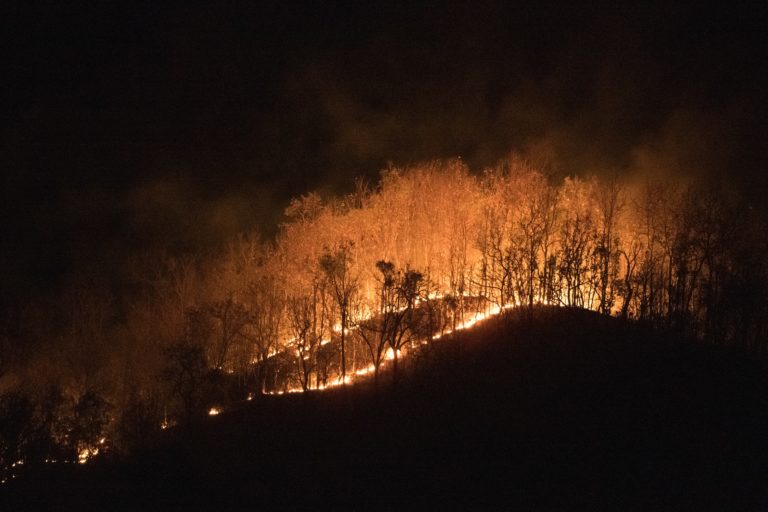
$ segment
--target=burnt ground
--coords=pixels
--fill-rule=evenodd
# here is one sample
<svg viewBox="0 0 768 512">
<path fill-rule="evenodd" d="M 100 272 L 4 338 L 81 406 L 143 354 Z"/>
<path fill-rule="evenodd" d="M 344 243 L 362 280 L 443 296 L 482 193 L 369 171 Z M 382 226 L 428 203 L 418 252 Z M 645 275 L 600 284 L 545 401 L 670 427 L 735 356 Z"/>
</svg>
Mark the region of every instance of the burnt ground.
<svg viewBox="0 0 768 512">
<path fill-rule="evenodd" d="M 101 460 L 85 466 L 32 471 L 0 489 L 1 509 L 110 510 L 289 509 L 499 509 L 568 510 L 576 509 L 641 510 L 764 510 L 768 508 L 768 372 L 765 364 L 727 348 L 685 342 L 649 328 L 580 310 L 542 309 L 533 314 L 490 320 L 472 330 L 436 342 L 411 362 L 395 387 L 389 374 L 377 386 L 358 385 L 331 392 L 260 398 L 186 429 L 171 429 L 162 443 L 127 460 Z"/>
</svg>

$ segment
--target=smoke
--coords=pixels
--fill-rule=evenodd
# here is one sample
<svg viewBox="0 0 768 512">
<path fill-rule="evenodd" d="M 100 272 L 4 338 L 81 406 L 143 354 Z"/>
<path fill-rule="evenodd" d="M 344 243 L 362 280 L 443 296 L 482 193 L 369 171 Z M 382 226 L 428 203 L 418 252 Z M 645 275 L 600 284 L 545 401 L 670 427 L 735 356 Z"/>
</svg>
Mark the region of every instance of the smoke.
<svg viewBox="0 0 768 512">
<path fill-rule="evenodd" d="M 515 151 L 554 174 L 711 175 L 734 182 L 755 199 L 768 192 L 764 170 L 768 162 L 763 136 L 766 130 L 764 12 L 687 10 L 679 6 L 645 4 L 626 11 L 613 7 L 516 6 L 500 4 L 381 6 L 374 8 L 269 6 L 190 7 L 89 15 L 87 27 L 58 23 L 61 13 L 49 12 L 41 29 L 22 31 L 11 104 L 3 121 L 4 238 L 16 242 L 1 253 L 9 288 L 21 288 L 75 266 L 84 269 L 124 253 L 161 246 L 187 252 L 218 245 L 237 232 L 251 230 L 272 234 L 289 199 L 318 188 L 330 194 L 349 191 L 358 175 L 373 181 L 383 167 L 459 156 L 477 172 Z"/>
<path fill-rule="evenodd" d="M 756 125 L 766 108 L 765 95 L 757 85 L 765 80 L 755 42 L 759 28 L 745 13 L 691 12 L 672 6 L 637 7 L 637 12 L 569 12 L 555 15 L 544 7 L 535 12 L 483 9 L 473 12 L 457 9 L 432 16 L 416 10 L 413 21 L 373 32 L 340 59 L 337 49 L 313 57 L 313 63 L 292 67 L 285 81 L 291 104 L 322 126 L 323 184 L 349 184 L 355 174 L 373 175 L 390 161 L 400 165 L 438 158 L 461 157 L 478 171 L 515 150 L 559 175 L 575 174 L 710 175 L 739 182 L 748 193 L 767 184 L 759 169 L 767 163 Z M 745 154 L 753 160 L 744 165 Z"/>
</svg>

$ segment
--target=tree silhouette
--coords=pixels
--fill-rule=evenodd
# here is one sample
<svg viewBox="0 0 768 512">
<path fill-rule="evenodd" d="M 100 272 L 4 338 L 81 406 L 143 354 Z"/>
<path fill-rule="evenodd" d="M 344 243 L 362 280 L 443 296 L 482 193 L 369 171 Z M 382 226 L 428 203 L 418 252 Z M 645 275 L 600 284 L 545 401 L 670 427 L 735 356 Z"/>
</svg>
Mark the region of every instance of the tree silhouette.
<svg viewBox="0 0 768 512">
<path fill-rule="evenodd" d="M 340 358 L 341 376 L 341 382 L 345 382 L 346 374 L 346 337 L 352 299 L 358 287 L 358 278 L 352 273 L 352 243 L 340 244 L 334 251 L 328 250 L 320 257 L 319 265 L 327 280 L 329 287 L 329 291 L 338 308 L 340 320 L 340 338 L 341 354 Z"/>
</svg>

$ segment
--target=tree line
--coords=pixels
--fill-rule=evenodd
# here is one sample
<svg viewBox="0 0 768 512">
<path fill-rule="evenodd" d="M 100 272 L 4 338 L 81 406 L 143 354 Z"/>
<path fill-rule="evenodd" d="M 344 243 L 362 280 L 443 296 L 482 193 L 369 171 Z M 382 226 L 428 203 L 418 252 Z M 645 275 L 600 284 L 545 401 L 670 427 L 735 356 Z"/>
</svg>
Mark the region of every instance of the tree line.
<svg viewBox="0 0 768 512">
<path fill-rule="evenodd" d="M 361 180 L 347 196 L 326 198 L 312 192 L 291 201 L 276 239 L 264 241 L 254 234 L 240 236 L 217 253 L 178 257 L 154 254 L 132 257 L 125 265 L 128 285 L 116 292 L 109 284 L 80 280 L 65 291 L 4 310 L 0 327 L 0 468 L 21 460 L 86 458 L 99 450 L 125 452 L 156 437 L 161 427 L 192 421 L 210 405 L 266 393 L 320 389 L 369 374 L 376 381 L 385 362 L 396 377 L 402 356 L 437 334 L 448 332 L 479 313 L 542 304 L 582 308 L 644 322 L 708 343 L 737 345 L 759 355 L 768 349 L 768 252 L 765 222 L 729 188 L 702 180 L 589 178 L 569 177 L 557 182 L 520 159 L 511 158 L 481 173 L 472 173 L 460 160 L 386 169 L 373 187 Z"/>
</svg>

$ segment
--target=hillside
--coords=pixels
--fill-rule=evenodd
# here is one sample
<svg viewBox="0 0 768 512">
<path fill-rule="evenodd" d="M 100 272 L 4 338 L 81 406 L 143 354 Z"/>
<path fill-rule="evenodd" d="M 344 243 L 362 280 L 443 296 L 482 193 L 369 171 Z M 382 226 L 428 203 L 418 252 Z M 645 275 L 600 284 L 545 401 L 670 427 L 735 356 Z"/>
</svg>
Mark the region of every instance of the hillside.
<svg viewBox="0 0 768 512">
<path fill-rule="evenodd" d="M 97 461 L 82 467 L 58 468 L 45 475 L 27 474 L 0 490 L 0 496 L 10 505 L 29 508 L 82 509 L 271 508 L 294 509 L 497 508 L 572 509 L 588 507 L 619 510 L 676 509 L 760 510 L 768 506 L 768 494 L 762 482 L 768 463 L 768 375 L 765 365 L 724 348 L 685 342 L 635 324 L 581 310 L 541 308 L 531 317 L 522 313 L 492 320 L 435 342 L 410 360 L 396 387 L 385 373 L 377 389 L 366 383 L 326 392 L 260 397 L 185 430 L 171 429 L 162 444 L 127 461 Z"/>
</svg>

